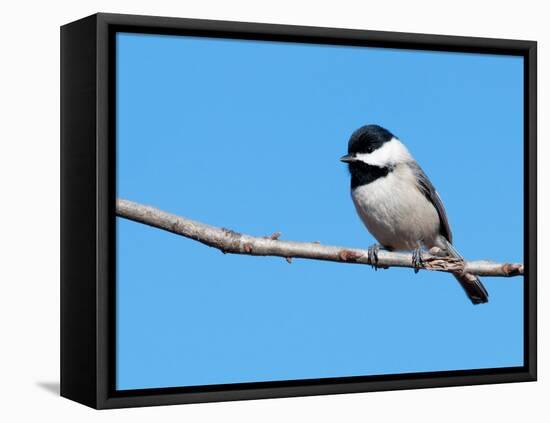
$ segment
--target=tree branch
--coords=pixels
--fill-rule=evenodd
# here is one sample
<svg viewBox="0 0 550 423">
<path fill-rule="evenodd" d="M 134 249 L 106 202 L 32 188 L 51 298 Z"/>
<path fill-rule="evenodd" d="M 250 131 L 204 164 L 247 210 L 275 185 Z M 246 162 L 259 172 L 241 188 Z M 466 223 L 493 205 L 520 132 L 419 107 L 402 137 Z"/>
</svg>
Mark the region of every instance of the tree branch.
<svg viewBox="0 0 550 423">
<path fill-rule="evenodd" d="M 352 263 L 374 265 L 369 260 L 367 250 L 335 246 L 326 246 L 316 242 L 299 242 L 279 240 L 280 233 L 275 233 L 270 236 L 262 237 L 256 237 L 236 232 L 228 229 L 216 227 L 195 221 L 160 210 L 156 208 L 117 198 L 116 211 L 117 215 L 121 217 L 180 235 L 218 249 L 224 253 L 228 253 L 261 256 L 276 256 L 284 258 L 290 262 L 294 258 L 312 259 L 345 263 Z M 455 258 L 437 256 L 426 253 L 422 255 L 424 269 L 447 272 L 464 272 L 484 276 L 501 276 L 505 277 L 523 275 L 524 271 L 524 264 L 514 263 L 498 263 L 487 261 L 462 261 Z M 391 267 L 403 267 L 412 268 L 412 254 L 404 252 L 392 252 L 379 250 L 377 266 L 382 268 Z"/>
</svg>

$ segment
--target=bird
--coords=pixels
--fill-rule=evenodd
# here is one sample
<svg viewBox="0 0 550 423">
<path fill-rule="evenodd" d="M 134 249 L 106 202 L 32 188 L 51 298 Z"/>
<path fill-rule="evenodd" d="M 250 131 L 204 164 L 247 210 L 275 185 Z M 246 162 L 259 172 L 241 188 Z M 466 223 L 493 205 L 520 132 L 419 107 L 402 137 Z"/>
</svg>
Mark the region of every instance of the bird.
<svg viewBox="0 0 550 423">
<path fill-rule="evenodd" d="M 339 159 L 348 165 L 351 178 L 351 196 L 358 215 L 368 230 L 379 243 L 368 248 L 372 263 L 376 262 L 380 247 L 390 251 L 413 250 L 412 262 L 415 272 L 422 266 L 422 249 L 437 251 L 442 255 L 464 260 L 452 244 L 452 235 L 449 222 L 442 200 L 430 180 L 401 140 L 386 129 L 378 125 L 370 124 L 361 127 L 353 132 L 348 143 L 348 153 Z M 453 274 L 473 304 L 488 303 L 488 293 L 478 277 L 468 273 L 458 272 Z"/>
</svg>

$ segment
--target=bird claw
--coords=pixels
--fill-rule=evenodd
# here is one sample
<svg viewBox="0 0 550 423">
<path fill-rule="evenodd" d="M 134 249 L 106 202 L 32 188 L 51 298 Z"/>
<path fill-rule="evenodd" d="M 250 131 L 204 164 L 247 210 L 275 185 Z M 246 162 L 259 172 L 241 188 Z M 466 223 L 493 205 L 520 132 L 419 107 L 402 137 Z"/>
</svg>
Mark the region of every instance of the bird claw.
<svg viewBox="0 0 550 423">
<path fill-rule="evenodd" d="M 420 248 L 416 248 L 418 249 L 413 250 L 412 257 L 412 265 L 414 269 L 414 273 L 417 274 L 420 269 L 424 267 L 424 262 L 422 256 L 422 249 Z"/>
<path fill-rule="evenodd" d="M 375 244 L 368 247 L 367 254 L 368 260 L 371 266 L 375 271 L 379 269 L 378 262 L 378 255 L 381 246 L 379 244 Z"/>
</svg>

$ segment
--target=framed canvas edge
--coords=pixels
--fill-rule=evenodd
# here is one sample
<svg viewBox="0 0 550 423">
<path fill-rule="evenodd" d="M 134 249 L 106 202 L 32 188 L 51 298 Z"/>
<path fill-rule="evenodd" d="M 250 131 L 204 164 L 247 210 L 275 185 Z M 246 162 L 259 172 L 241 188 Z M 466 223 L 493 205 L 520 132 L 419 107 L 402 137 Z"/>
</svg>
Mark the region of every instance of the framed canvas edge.
<svg viewBox="0 0 550 423">
<path fill-rule="evenodd" d="M 96 330 L 94 343 L 96 352 L 96 399 L 85 404 L 99 409 L 159 405 L 332 394 L 514 382 L 533 381 L 537 379 L 536 322 L 536 84 L 536 41 L 526 41 L 358 30 L 174 18 L 99 13 L 91 16 L 96 20 L 96 79 L 97 85 L 96 112 L 96 174 L 97 190 L 92 194 L 96 196 L 97 233 L 94 242 L 96 246 Z M 114 67 L 114 57 L 109 47 L 109 38 L 115 28 L 130 28 L 169 32 L 183 30 L 212 32 L 230 37 L 236 36 L 298 39 L 305 42 L 334 41 L 346 44 L 355 40 L 361 44 L 445 51 L 465 51 L 519 55 L 525 58 L 525 126 L 525 205 L 526 268 L 527 294 L 524 301 L 527 311 L 525 325 L 525 366 L 520 368 L 502 369 L 491 374 L 477 374 L 438 376 L 436 372 L 406 379 L 380 380 L 361 382 L 346 382 L 299 386 L 253 387 L 242 389 L 223 389 L 205 392 L 163 393 L 161 388 L 160 393 L 135 395 L 130 391 L 119 391 L 114 394 L 109 382 L 114 370 L 114 357 L 112 353 L 115 338 L 109 324 L 113 318 L 113 283 L 109 284 L 110 276 L 109 270 L 114 258 L 114 176 L 114 145 L 108 141 L 113 138 L 114 126 L 109 111 L 113 103 L 110 76 Z"/>
<path fill-rule="evenodd" d="M 326 384 L 307 386 L 252 388 L 237 390 L 223 390 L 208 392 L 186 393 L 165 393 L 134 395 L 121 395 L 104 398 L 98 401 L 97 409 L 109 409 L 118 408 L 200 403 L 262 399 L 359 393 L 387 391 L 467 386 L 490 384 L 528 382 L 535 381 L 537 377 L 526 371 L 489 375 L 467 376 L 457 376 L 422 378 L 399 381 L 390 381 Z"/>
</svg>

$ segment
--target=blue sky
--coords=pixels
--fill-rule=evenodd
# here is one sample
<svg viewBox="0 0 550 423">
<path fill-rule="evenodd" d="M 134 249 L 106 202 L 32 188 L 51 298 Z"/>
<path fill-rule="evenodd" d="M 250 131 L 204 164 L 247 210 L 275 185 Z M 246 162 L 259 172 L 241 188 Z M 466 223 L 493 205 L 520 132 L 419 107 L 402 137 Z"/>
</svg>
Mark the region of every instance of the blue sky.
<svg viewBox="0 0 550 423">
<path fill-rule="evenodd" d="M 523 61 L 519 57 L 134 34 L 117 34 L 117 195 L 214 225 L 256 235 L 282 231 L 282 238 L 366 248 L 375 242 L 357 217 L 349 193 L 349 174 L 338 158 L 346 152 L 348 138 L 355 128 L 373 122 L 388 128 L 404 142 L 436 186 L 446 206 L 456 246 L 466 258 L 523 261 Z M 374 271 L 368 267 L 296 259 L 290 266 L 284 259 L 227 255 L 176 235 L 117 218 L 117 389 L 130 389 L 516 366 L 523 365 L 523 278 L 482 278 L 490 294 L 490 303 L 473 307 L 452 275 L 399 269 Z"/>
</svg>

